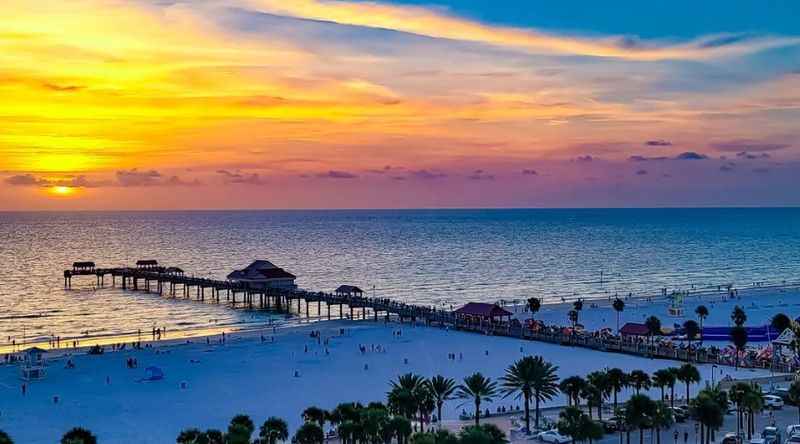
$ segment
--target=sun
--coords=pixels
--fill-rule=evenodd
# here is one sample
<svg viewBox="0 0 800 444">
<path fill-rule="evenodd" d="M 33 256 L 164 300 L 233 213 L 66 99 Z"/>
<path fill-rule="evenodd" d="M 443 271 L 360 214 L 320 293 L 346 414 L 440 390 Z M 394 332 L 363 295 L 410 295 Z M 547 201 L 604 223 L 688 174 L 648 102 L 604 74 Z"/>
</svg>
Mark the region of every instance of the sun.
<svg viewBox="0 0 800 444">
<path fill-rule="evenodd" d="M 48 189 L 51 195 L 62 197 L 66 197 L 75 194 L 75 188 L 67 186 L 53 186 Z"/>
</svg>

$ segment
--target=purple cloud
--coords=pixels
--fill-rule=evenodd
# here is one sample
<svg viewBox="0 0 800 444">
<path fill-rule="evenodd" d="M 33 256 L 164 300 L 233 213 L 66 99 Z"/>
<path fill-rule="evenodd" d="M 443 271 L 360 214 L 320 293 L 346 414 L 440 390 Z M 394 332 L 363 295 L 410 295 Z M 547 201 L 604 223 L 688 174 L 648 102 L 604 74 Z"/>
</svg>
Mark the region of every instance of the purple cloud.
<svg viewBox="0 0 800 444">
<path fill-rule="evenodd" d="M 422 169 L 424 170 L 419 170 L 412 172 L 412 176 L 416 178 L 425 180 L 440 179 L 446 178 L 447 174 L 441 172 Z"/>
<path fill-rule="evenodd" d="M 782 150 L 791 146 L 791 144 L 762 142 L 748 139 L 738 139 L 729 141 L 713 143 L 709 146 L 720 151 L 735 152 L 761 152 Z"/>
<path fill-rule="evenodd" d="M 538 174 L 539 173 L 535 170 L 531 169 L 523 169 L 521 173 L 522 175 L 529 176 L 537 176 Z"/>
<path fill-rule="evenodd" d="M 265 185 L 266 181 L 257 173 L 243 173 L 237 170 L 233 172 L 226 170 L 217 170 L 217 173 L 221 175 L 225 184 L 231 184 L 260 185 Z"/>
<path fill-rule="evenodd" d="M 14 186 L 46 186 L 49 184 L 46 180 L 42 179 L 30 174 L 23 174 L 21 175 L 16 175 L 8 177 L 3 181 L 7 184 Z"/>
<path fill-rule="evenodd" d="M 665 140 L 661 139 L 658 139 L 654 140 L 649 140 L 644 143 L 645 146 L 656 147 L 660 147 L 673 146 L 672 142 Z"/>
<path fill-rule="evenodd" d="M 677 160 L 703 160 L 708 159 L 708 156 L 699 153 L 693 152 L 684 152 L 679 154 L 674 158 Z"/>
<path fill-rule="evenodd" d="M 358 177 L 357 175 L 344 171 L 331 170 L 324 173 L 320 173 L 315 176 L 321 178 L 342 179 L 354 179 Z"/>
</svg>

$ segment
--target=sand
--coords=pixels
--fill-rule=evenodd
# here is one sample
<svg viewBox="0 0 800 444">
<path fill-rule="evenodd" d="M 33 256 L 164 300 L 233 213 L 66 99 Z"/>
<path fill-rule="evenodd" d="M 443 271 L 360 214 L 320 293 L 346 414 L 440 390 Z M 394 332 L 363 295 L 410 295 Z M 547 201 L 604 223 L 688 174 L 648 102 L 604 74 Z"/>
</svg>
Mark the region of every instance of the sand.
<svg viewBox="0 0 800 444">
<path fill-rule="evenodd" d="M 77 355 L 72 357 L 75 368 L 65 369 L 66 356 L 52 358 L 45 380 L 29 383 L 25 397 L 21 392 L 18 366 L 12 365 L 0 366 L 0 427 L 21 443 L 53 443 L 72 426 L 84 426 L 95 432 L 103 444 L 124 443 L 172 443 L 179 431 L 187 427 L 224 428 L 233 414 L 244 413 L 250 415 L 258 425 L 272 415 L 286 418 L 292 431 L 301 424 L 301 411 L 312 404 L 328 409 L 343 401 L 384 401 L 389 381 L 402 373 L 414 372 L 427 376 L 442 374 L 459 380 L 476 371 L 498 379 L 509 364 L 523 355 L 541 355 L 558 366 L 560 376 L 583 375 L 592 371 L 614 366 L 627 370 L 642 369 L 649 372 L 680 363 L 497 337 L 432 328 L 369 321 L 335 321 L 281 329 L 272 343 L 269 333 L 264 343 L 258 335 L 230 336 L 223 346 L 216 335 L 209 346 L 204 339 L 193 338 L 190 344 L 163 345 L 153 349 L 107 353 L 99 356 Z M 142 382 L 147 366 L 161 367 L 166 376 L 162 381 Z M 764 376 L 763 371 L 723 369 L 716 371 L 742 378 Z M 444 419 L 455 419 L 462 408 L 456 400 L 445 406 Z M 328 348 L 309 336 L 310 331 L 320 329 L 323 339 L 330 338 Z M 488 408 L 519 404 L 510 398 L 497 401 Z M 127 369 L 125 360 L 130 357 L 138 359 L 138 369 Z M 703 381 L 708 381 L 712 370 L 710 366 L 700 366 Z M 566 400 L 560 397 L 545 405 L 563 405 Z M 449 360 L 448 353 L 462 355 L 463 359 Z M 372 351 L 373 345 L 382 347 L 385 351 Z M 366 354 L 360 351 L 361 344 L 367 348 Z M 338 336 L 342 327 L 347 334 Z"/>
</svg>

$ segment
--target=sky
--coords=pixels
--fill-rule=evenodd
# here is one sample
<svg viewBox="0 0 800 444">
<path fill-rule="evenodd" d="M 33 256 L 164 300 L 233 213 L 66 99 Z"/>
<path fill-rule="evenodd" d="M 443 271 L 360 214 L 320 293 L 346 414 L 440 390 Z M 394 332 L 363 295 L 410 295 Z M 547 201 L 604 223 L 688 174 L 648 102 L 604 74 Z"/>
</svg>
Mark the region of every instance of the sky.
<svg viewBox="0 0 800 444">
<path fill-rule="evenodd" d="M 127 0 L 4 0 L 1 5 L 0 58 L 0 210 L 322 208 L 800 206 L 797 177 L 800 169 L 800 5 L 795 1 L 677 1 L 391 0 Z"/>
</svg>

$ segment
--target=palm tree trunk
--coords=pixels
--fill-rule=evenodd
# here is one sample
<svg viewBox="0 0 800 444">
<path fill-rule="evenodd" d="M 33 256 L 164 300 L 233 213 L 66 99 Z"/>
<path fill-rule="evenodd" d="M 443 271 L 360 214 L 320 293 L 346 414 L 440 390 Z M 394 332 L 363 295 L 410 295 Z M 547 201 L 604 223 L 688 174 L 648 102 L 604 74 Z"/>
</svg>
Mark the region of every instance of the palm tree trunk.
<svg viewBox="0 0 800 444">
<path fill-rule="evenodd" d="M 686 402 L 688 406 L 690 393 L 689 386 L 690 384 L 687 380 L 686 385 Z"/>
<path fill-rule="evenodd" d="M 640 444 L 644 444 L 644 439 L 643 428 L 640 428 L 639 430 L 640 440 Z"/>
<path fill-rule="evenodd" d="M 661 391 L 661 400 L 663 403 L 665 396 L 665 387 L 663 386 L 660 387 Z"/>
<path fill-rule="evenodd" d="M 614 392 L 614 409 L 616 412 L 618 405 L 618 390 L 615 389 Z"/>
<path fill-rule="evenodd" d="M 437 416 L 439 424 L 441 425 L 442 421 L 442 412 L 443 402 L 438 402 L 437 405 Z"/>
<path fill-rule="evenodd" d="M 673 407 L 674 407 L 674 384 L 670 386 L 671 396 L 670 400 L 671 402 L 670 406 Z"/>
<path fill-rule="evenodd" d="M 661 444 L 661 438 L 660 440 L 661 435 L 661 431 L 660 428 L 656 428 L 655 430 L 656 434 L 656 442 L 657 444 Z"/>
<path fill-rule="evenodd" d="M 525 396 L 524 403 L 525 414 L 526 432 L 530 434 L 530 405 L 529 407 L 530 400 L 528 396 Z"/>
<path fill-rule="evenodd" d="M 535 400 L 535 426 L 537 430 L 539 428 L 540 416 L 540 408 L 538 395 Z"/>
<path fill-rule="evenodd" d="M 475 403 L 475 425 L 476 427 L 479 426 L 480 414 L 480 402 L 477 398 L 476 400 Z"/>
</svg>

